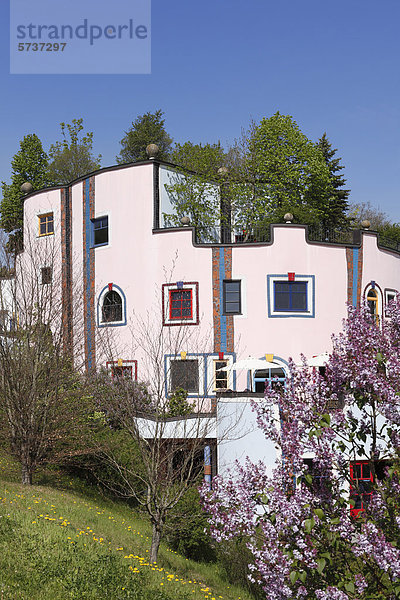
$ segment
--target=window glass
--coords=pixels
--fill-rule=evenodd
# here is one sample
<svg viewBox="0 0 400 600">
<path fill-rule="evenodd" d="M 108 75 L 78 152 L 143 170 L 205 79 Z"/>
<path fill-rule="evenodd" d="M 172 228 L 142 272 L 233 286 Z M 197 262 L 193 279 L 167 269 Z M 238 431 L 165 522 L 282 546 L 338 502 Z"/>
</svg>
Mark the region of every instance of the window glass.
<svg viewBox="0 0 400 600">
<path fill-rule="evenodd" d="M 52 281 L 52 267 L 42 267 L 41 270 L 41 283 L 44 284 L 50 284 Z"/>
<path fill-rule="evenodd" d="M 125 365 L 121 366 L 112 365 L 111 370 L 112 378 L 127 378 L 132 379 L 132 375 L 133 371 L 132 366 Z"/>
<path fill-rule="evenodd" d="M 41 215 L 39 217 L 39 236 L 49 235 L 54 233 L 54 218 L 53 213 L 47 213 L 49 214 Z"/>
<path fill-rule="evenodd" d="M 285 372 L 283 368 L 277 366 L 272 368 L 265 369 L 259 369 L 255 371 L 254 376 L 254 386 L 255 392 L 259 393 L 263 393 L 267 385 L 274 388 L 285 385 L 285 380 L 286 376 Z"/>
<path fill-rule="evenodd" d="M 92 220 L 93 230 L 93 245 L 96 246 L 106 244 L 108 244 L 108 215 L 103 217 Z"/>
<path fill-rule="evenodd" d="M 182 289 L 184 290 L 170 290 L 170 319 L 179 319 L 179 320 L 192 318 L 192 289 L 186 289 L 188 290 Z"/>
<path fill-rule="evenodd" d="M 226 370 L 222 371 L 220 370 L 227 366 L 227 360 L 215 360 L 214 363 L 215 380 L 215 384 L 214 388 L 215 390 L 228 388 L 228 371 Z"/>
<path fill-rule="evenodd" d="M 307 281 L 274 281 L 274 311 L 291 312 L 307 311 Z"/>
<path fill-rule="evenodd" d="M 122 321 L 122 299 L 120 295 L 114 290 L 105 293 L 102 309 L 102 322 L 113 322 Z"/>
<path fill-rule="evenodd" d="M 225 280 L 223 283 L 223 310 L 224 314 L 241 314 L 241 280 Z"/>
<path fill-rule="evenodd" d="M 364 509 L 366 504 L 369 503 L 372 492 L 372 487 L 373 479 L 370 466 L 368 462 L 359 461 L 351 463 L 350 468 L 350 497 L 355 503 L 351 510 L 352 515 L 356 515 L 359 511 Z"/>
<path fill-rule="evenodd" d="M 170 391 L 174 391 L 179 388 L 183 388 L 190 393 L 197 393 L 199 389 L 199 369 L 198 360 L 190 360 L 186 359 L 184 360 L 171 360 L 170 365 Z"/>
</svg>

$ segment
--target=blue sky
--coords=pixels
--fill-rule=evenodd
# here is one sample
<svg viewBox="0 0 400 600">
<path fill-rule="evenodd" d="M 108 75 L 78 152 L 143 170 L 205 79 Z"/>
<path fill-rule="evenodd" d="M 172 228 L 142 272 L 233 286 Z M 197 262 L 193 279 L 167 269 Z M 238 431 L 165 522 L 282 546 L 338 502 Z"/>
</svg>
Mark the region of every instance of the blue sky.
<svg viewBox="0 0 400 600">
<path fill-rule="evenodd" d="M 35 132 L 41 139 L 45 149 L 60 137 L 59 122 L 83 116 L 86 129 L 94 132 L 95 151 L 103 155 L 102 166 L 113 164 L 120 148 L 119 141 L 137 115 L 160 108 L 165 112 L 166 128 L 175 141 L 212 142 L 220 140 L 224 146 L 236 138 L 252 118 L 257 121 L 276 112 L 292 115 L 304 133 L 314 141 L 325 131 L 341 157 L 353 202 L 369 202 L 388 213 L 394 221 L 400 221 L 399 132 L 400 117 L 399 46 L 400 3 L 396 0 L 371 1 L 339 0 L 330 3 L 319 0 L 284 0 L 276 3 L 265 0 L 204 0 L 200 3 L 187 0 L 152 0 L 152 71 L 150 75 L 9 75 L 9 2 L 0 2 L 0 120 L 1 124 L 0 179 L 9 181 L 11 159 L 24 135 Z M 70 5 L 80 0 L 69 0 Z"/>
</svg>

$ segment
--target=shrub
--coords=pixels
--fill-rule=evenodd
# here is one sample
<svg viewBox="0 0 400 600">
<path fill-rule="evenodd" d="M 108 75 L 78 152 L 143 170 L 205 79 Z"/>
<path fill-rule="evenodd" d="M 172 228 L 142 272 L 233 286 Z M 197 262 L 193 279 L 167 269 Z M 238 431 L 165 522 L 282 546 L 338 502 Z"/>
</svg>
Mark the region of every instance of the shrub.
<svg viewBox="0 0 400 600">
<path fill-rule="evenodd" d="M 216 560 L 215 544 L 208 533 L 207 516 L 201 507 L 199 493 L 196 487 L 191 487 L 187 491 L 178 504 L 176 514 L 169 522 L 166 527 L 166 534 L 167 540 L 171 548 L 188 558 L 199 561 L 208 562 L 212 562 Z"/>
</svg>

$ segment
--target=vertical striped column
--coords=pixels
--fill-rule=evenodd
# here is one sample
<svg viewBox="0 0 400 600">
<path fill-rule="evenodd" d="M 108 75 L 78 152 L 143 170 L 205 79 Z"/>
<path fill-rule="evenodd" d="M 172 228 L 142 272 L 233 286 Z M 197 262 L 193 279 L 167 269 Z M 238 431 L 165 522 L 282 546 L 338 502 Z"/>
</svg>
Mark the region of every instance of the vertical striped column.
<svg viewBox="0 0 400 600">
<path fill-rule="evenodd" d="M 89 371 L 95 368 L 95 314 L 94 297 L 95 275 L 95 256 L 91 238 L 92 232 L 91 233 L 92 226 L 91 219 L 93 219 L 95 214 L 95 177 L 89 177 L 83 181 L 83 280 L 84 302 L 84 320 L 85 360 L 86 370 Z"/>
<path fill-rule="evenodd" d="M 347 276 L 347 300 L 349 304 L 355 307 L 360 304 L 361 294 L 362 273 L 363 263 L 363 248 L 361 244 L 361 248 L 346 248 Z"/>
<path fill-rule="evenodd" d="M 61 274 L 62 280 L 62 315 L 63 337 L 63 343 L 64 351 L 73 358 L 73 314 L 72 291 L 72 207 L 71 198 L 72 192 L 71 187 L 66 187 L 61 190 L 61 240 L 62 270 Z"/>
<path fill-rule="evenodd" d="M 234 321 L 233 316 L 228 316 L 223 314 L 223 283 L 224 279 L 231 279 L 232 275 L 232 247 L 214 247 L 212 250 L 212 270 L 213 292 L 213 315 L 214 337 L 214 352 L 234 352 Z"/>
</svg>

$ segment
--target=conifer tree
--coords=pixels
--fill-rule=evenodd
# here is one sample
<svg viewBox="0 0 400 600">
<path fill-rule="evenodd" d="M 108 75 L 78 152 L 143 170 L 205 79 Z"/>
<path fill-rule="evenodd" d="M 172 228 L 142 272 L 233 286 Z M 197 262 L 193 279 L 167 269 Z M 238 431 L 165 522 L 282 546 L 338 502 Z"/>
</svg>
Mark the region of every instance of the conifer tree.
<svg viewBox="0 0 400 600">
<path fill-rule="evenodd" d="M 122 148 L 119 154 L 116 158 L 118 164 L 138 161 L 147 159 L 146 148 L 150 143 L 158 144 L 159 152 L 157 158 L 161 160 L 167 160 L 169 156 L 172 139 L 166 131 L 164 126 L 163 111 L 158 110 L 154 113 L 148 112 L 137 117 L 130 128 L 120 142 Z"/>
<path fill-rule="evenodd" d="M 341 158 L 334 158 L 338 149 L 332 149 L 332 145 L 327 137 L 326 131 L 322 136 L 316 144 L 316 148 L 320 150 L 328 167 L 330 176 L 331 184 L 329 207 L 329 221 L 328 225 L 333 226 L 340 226 L 344 224 L 345 220 L 344 216 L 349 208 L 348 201 L 350 190 L 342 188 L 346 184 L 346 180 L 341 172 L 345 167 L 340 164 Z"/>
</svg>

